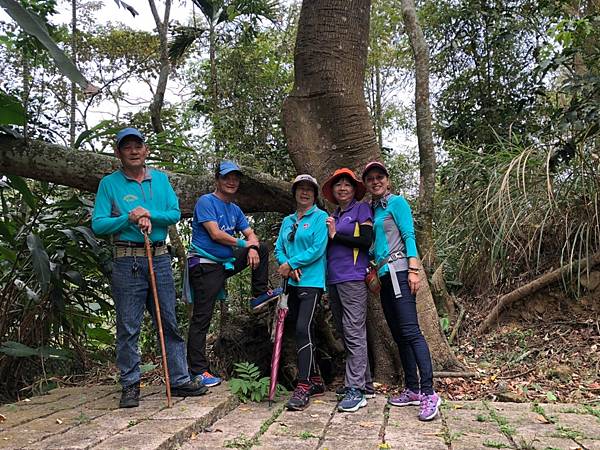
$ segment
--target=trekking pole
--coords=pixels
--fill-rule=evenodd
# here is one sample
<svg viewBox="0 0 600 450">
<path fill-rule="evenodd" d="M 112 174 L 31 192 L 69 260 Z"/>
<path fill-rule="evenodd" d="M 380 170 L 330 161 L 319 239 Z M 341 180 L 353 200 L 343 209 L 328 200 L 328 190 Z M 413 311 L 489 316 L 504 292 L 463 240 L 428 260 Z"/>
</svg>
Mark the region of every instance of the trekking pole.
<svg viewBox="0 0 600 450">
<path fill-rule="evenodd" d="M 157 291 L 155 274 L 153 267 L 152 251 L 147 232 L 143 232 L 144 236 L 146 254 L 148 261 L 149 271 L 152 290 L 156 314 L 156 321 L 161 347 L 163 371 L 166 385 L 167 403 L 168 408 L 172 407 L 169 371 L 168 369 L 165 344 L 162 323 L 158 296 Z"/>
</svg>

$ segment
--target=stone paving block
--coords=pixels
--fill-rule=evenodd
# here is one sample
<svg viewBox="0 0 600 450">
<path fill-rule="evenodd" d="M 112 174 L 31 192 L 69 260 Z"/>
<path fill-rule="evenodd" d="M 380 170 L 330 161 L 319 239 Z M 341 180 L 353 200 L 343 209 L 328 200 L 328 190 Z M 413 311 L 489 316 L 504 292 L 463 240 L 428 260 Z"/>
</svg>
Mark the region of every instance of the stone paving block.
<svg viewBox="0 0 600 450">
<path fill-rule="evenodd" d="M 189 450 L 203 448 L 220 448 L 224 447 L 225 443 L 243 435 L 246 439 L 250 439 L 258 433 L 263 423 L 270 419 L 281 407 L 281 403 L 277 403 L 269 409 L 268 402 L 263 402 L 258 404 L 254 403 L 240 405 L 228 415 L 214 423 L 209 429 L 209 431 L 195 433 L 189 441 L 181 446 L 181 450 Z"/>
<path fill-rule="evenodd" d="M 448 448 L 444 441 L 443 422 L 439 416 L 432 421 L 426 422 L 421 422 L 417 419 L 419 410 L 418 406 L 408 406 L 404 407 L 390 407 L 388 422 L 385 432 L 385 442 L 390 445 L 393 449 L 417 449 L 440 450 L 447 450 Z"/>
<path fill-rule="evenodd" d="M 109 438 L 98 445 L 91 447 L 95 450 L 154 450 L 160 448 L 169 442 L 172 436 L 170 433 L 166 434 L 161 433 L 151 434 L 147 434 L 142 436 L 135 434 L 120 433 Z"/>
<path fill-rule="evenodd" d="M 562 426 L 580 433 L 582 434 L 581 439 L 600 440 L 600 420 L 594 416 L 589 414 L 570 414 L 561 413 L 557 414 L 558 420 L 558 425 Z"/>
<path fill-rule="evenodd" d="M 304 411 L 291 411 L 285 410 L 279 417 L 260 438 L 260 444 L 258 448 L 267 448 L 292 449 L 310 448 L 314 449 L 318 443 L 319 439 L 330 420 L 333 412 L 337 405 L 337 401 L 334 393 L 328 392 L 325 396 L 311 400 L 311 404 Z"/>
<path fill-rule="evenodd" d="M 151 419 L 142 421 L 134 426 L 127 428 L 127 430 L 121 432 L 121 434 L 134 434 L 143 435 L 159 433 L 160 434 L 175 434 L 185 430 L 196 422 L 194 418 L 189 418 L 187 419 L 182 419 L 172 420 L 168 419 L 160 420 Z"/>
<path fill-rule="evenodd" d="M 47 433 L 40 431 L 34 431 L 26 433 L 20 432 L 16 432 L 11 430 L 0 433 L 0 449 L 18 449 L 28 445 L 33 444 L 41 439 L 47 435 Z"/>
<path fill-rule="evenodd" d="M 64 433 L 53 435 L 24 448 L 28 450 L 75 450 L 86 449 L 93 445 L 98 445 L 103 441 L 117 433 L 120 429 L 107 427 L 102 423 L 97 423 L 94 420 L 93 422 L 77 427 L 72 428 Z"/>
<path fill-rule="evenodd" d="M 369 399 L 367 406 L 354 413 L 347 413 L 336 411 L 325 433 L 324 439 L 322 443 L 322 448 L 339 448 L 343 445 L 346 449 L 357 448 L 378 448 L 379 443 L 381 443 L 380 431 L 384 420 L 384 409 L 388 400 L 384 396 L 379 396 L 373 399 Z M 350 437 L 348 430 L 352 430 Z"/>
<path fill-rule="evenodd" d="M 581 439 L 577 441 L 586 449 L 589 450 L 600 450 L 600 440 Z"/>
</svg>

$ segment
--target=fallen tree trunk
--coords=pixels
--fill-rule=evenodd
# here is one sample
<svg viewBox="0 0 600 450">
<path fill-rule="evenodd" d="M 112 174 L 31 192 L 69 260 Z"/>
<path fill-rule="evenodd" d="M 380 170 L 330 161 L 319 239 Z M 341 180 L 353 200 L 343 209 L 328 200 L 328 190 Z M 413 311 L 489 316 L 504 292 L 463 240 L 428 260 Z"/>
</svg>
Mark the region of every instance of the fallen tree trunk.
<svg viewBox="0 0 600 450">
<path fill-rule="evenodd" d="M 36 140 L 28 140 L 0 134 L 0 175 L 15 175 L 59 184 L 95 193 L 102 177 L 118 169 L 121 165 L 118 159 L 109 155 L 70 149 L 65 147 Z M 254 170 L 245 168 L 241 191 L 235 200 L 246 213 L 267 211 L 287 213 L 293 209 L 293 203 L 290 191 L 290 184 Z M 167 172 L 179 199 L 182 217 L 191 217 L 198 197 L 203 194 L 214 190 L 214 177 L 208 171 L 202 174 L 192 175 Z"/>
<path fill-rule="evenodd" d="M 521 300 L 543 288 L 555 282 L 574 269 L 581 271 L 589 267 L 591 268 L 600 263 L 600 251 L 588 258 L 583 258 L 566 265 L 560 268 L 545 274 L 534 280 L 518 288 L 503 296 L 498 300 L 496 305 L 488 315 L 478 330 L 480 334 L 487 331 L 495 325 L 502 311 L 515 302 Z"/>
</svg>

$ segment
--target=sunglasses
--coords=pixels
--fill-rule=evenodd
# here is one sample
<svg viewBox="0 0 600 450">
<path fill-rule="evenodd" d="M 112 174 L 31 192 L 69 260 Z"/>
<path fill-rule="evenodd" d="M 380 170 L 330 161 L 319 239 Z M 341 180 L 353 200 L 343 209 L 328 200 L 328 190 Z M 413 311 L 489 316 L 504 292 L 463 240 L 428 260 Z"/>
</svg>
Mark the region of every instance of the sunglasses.
<svg viewBox="0 0 600 450">
<path fill-rule="evenodd" d="M 290 242 L 293 242 L 295 238 L 296 233 L 298 229 L 298 224 L 297 222 L 293 224 L 292 229 L 288 235 L 287 238 Z"/>
</svg>

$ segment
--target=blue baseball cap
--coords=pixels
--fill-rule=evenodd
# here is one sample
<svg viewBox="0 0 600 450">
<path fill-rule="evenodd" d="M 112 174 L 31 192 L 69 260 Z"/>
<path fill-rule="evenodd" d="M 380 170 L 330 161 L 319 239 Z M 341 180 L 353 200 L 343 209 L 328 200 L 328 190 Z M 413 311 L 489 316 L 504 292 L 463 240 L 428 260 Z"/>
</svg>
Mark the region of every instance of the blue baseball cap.
<svg viewBox="0 0 600 450">
<path fill-rule="evenodd" d="M 121 130 L 116 134 L 116 144 L 117 148 L 118 148 L 121 142 L 125 137 L 130 136 L 134 136 L 140 139 L 141 142 L 145 142 L 144 135 L 143 137 L 142 133 L 135 128 L 125 128 Z"/>
<path fill-rule="evenodd" d="M 235 163 L 231 161 L 225 160 L 220 163 L 218 175 L 220 176 L 224 176 L 230 173 L 235 171 L 241 173 L 239 174 L 243 174 L 239 166 Z"/>
</svg>

